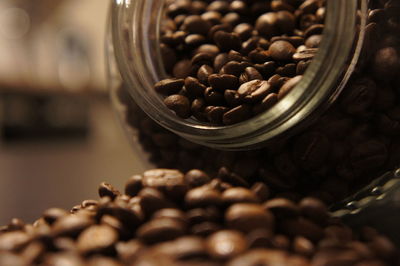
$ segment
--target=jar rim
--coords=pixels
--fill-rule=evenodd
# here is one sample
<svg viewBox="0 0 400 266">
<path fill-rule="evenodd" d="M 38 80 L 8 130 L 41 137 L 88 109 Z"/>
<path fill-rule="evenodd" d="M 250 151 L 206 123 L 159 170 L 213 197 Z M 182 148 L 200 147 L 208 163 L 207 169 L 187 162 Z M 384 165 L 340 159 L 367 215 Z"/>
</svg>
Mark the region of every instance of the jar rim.
<svg viewBox="0 0 400 266">
<path fill-rule="evenodd" d="M 230 150 L 240 150 L 258 148 L 269 141 L 278 137 L 284 132 L 294 129 L 307 119 L 326 108 L 335 100 L 353 71 L 361 49 L 363 37 L 363 32 L 356 32 L 357 12 L 360 8 L 358 1 L 338 0 L 327 0 L 327 14 L 322 42 L 317 54 L 299 83 L 293 90 L 269 110 L 243 122 L 227 126 L 213 126 L 192 120 L 186 120 L 179 118 L 163 105 L 160 98 L 152 89 L 152 85 L 159 80 L 155 72 L 161 73 L 162 65 L 159 60 L 152 64 L 155 52 L 158 56 L 160 51 L 150 45 L 151 40 L 157 45 L 164 1 L 158 1 L 140 0 L 136 1 L 124 0 L 114 0 L 112 4 L 111 16 L 112 30 L 112 39 L 117 65 L 131 95 L 138 105 L 157 123 L 175 133 L 193 142 L 219 149 Z M 366 0 L 361 2 L 361 13 L 366 13 L 367 5 Z M 361 16 L 361 30 L 366 23 L 366 16 Z M 361 37 L 356 40 L 357 33 Z M 352 61 L 348 61 L 350 54 Z"/>
</svg>

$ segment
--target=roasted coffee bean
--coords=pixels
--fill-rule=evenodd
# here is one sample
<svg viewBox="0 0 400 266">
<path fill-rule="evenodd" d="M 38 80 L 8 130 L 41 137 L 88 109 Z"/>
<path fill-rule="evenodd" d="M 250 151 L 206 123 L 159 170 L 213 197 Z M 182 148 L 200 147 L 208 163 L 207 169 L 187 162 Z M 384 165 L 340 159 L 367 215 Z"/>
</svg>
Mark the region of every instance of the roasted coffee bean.
<svg viewBox="0 0 400 266">
<path fill-rule="evenodd" d="M 207 86 L 209 85 L 208 82 L 208 78 L 212 73 L 213 75 L 214 71 L 212 67 L 208 65 L 202 65 L 199 69 L 197 73 L 197 77 L 199 81 L 203 84 Z"/>
<path fill-rule="evenodd" d="M 224 93 L 224 98 L 227 103 L 229 107 L 234 107 L 240 105 L 241 102 L 240 97 L 236 90 L 225 90 Z"/>
<path fill-rule="evenodd" d="M 300 209 L 302 214 L 306 217 L 319 224 L 322 224 L 326 222 L 329 216 L 328 211 L 328 210 L 325 204 L 319 200 L 314 198 L 304 198 L 299 204 Z"/>
<path fill-rule="evenodd" d="M 224 98 L 223 93 L 217 90 L 212 87 L 207 87 L 205 91 L 204 92 L 204 98 L 207 103 L 211 105 L 222 105 L 224 101 Z M 209 105 L 208 107 L 210 107 Z"/>
<path fill-rule="evenodd" d="M 268 50 L 270 55 L 274 60 L 281 61 L 287 61 L 291 60 L 296 51 L 292 44 L 286 41 L 276 41 L 270 45 L 269 50 Z"/>
<path fill-rule="evenodd" d="M 293 60 L 298 61 L 306 60 L 310 60 L 313 59 L 317 52 L 317 49 L 315 48 L 306 48 L 308 49 L 300 50 L 296 51 L 293 55 Z"/>
<path fill-rule="evenodd" d="M 93 222 L 88 216 L 75 214 L 77 215 L 70 215 L 59 218 L 61 219 L 56 220 L 52 228 L 54 235 L 59 236 L 63 236 L 76 237 L 81 232 L 92 224 Z"/>
<path fill-rule="evenodd" d="M 222 202 L 222 197 L 220 192 L 207 186 L 202 186 L 200 187 L 194 188 L 188 191 L 188 192 L 185 197 L 185 202 L 188 207 L 192 208 L 210 206 L 217 206 L 221 204 Z"/>
<path fill-rule="evenodd" d="M 225 219 L 227 224 L 230 228 L 244 232 L 248 232 L 252 230 L 259 229 L 263 229 L 272 230 L 274 223 L 274 218 L 272 214 L 268 211 L 264 210 L 262 206 L 257 204 L 243 203 L 239 203 L 233 205 L 226 210 Z"/>
<path fill-rule="evenodd" d="M 293 249 L 297 254 L 305 256 L 311 256 L 314 254 L 315 250 L 314 244 L 309 240 L 306 238 L 299 236 L 300 237 L 296 237 L 293 241 Z"/>
<path fill-rule="evenodd" d="M 43 218 L 47 223 L 51 225 L 52 224 L 59 219 L 67 215 L 68 213 L 66 210 L 58 208 L 53 208 L 46 210 L 43 214 Z"/>
<path fill-rule="evenodd" d="M 246 120 L 251 117 L 252 113 L 251 108 L 249 105 L 243 104 L 238 106 L 237 106 L 228 111 L 223 114 L 222 121 L 224 125 L 230 125 L 238 123 Z"/>
<path fill-rule="evenodd" d="M 208 32 L 211 27 L 211 24 L 207 21 L 196 15 L 190 15 L 192 16 L 187 16 L 184 21 L 182 27 L 182 29 L 190 33 L 195 34 L 200 34 L 206 36 Z"/>
<path fill-rule="evenodd" d="M 289 218 L 296 217 L 300 214 L 300 210 L 298 206 L 293 202 L 287 199 L 283 198 L 276 198 L 266 201 L 263 206 L 267 210 L 268 210 L 273 213 L 275 217 L 280 218 Z"/>
<path fill-rule="evenodd" d="M 242 42 L 238 34 L 234 33 L 230 33 L 223 31 L 219 31 L 214 34 L 214 41 L 221 51 L 226 51 L 235 50 L 237 51 L 241 49 Z"/>
<path fill-rule="evenodd" d="M 238 86 L 239 84 L 238 79 L 236 76 L 228 74 L 213 74 L 208 77 L 208 82 L 213 89 L 220 91 L 231 90 L 235 90 Z"/>
<path fill-rule="evenodd" d="M 184 226 L 179 222 L 173 219 L 167 218 L 158 218 L 160 219 L 155 219 L 148 222 L 143 225 L 139 228 L 137 232 L 138 239 L 142 241 L 147 244 L 152 244 L 166 241 L 175 239 L 183 235 L 185 231 Z"/>
<path fill-rule="evenodd" d="M 182 118 L 187 118 L 191 116 L 191 113 L 190 102 L 188 98 L 182 95 L 174 94 L 175 95 L 168 96 L 164 101 L 165 105 L 170 109 L 175 112 L 176 115 Z"/>
<path fill-rule="evenodd" d="M 157 219 L 166 218 L 173 219 L 185 225 L 187 224 L 187 220 L 184 212 L 178 209 L 170 208 L 164 208 L 166 209 L 161 209 L 157 211 L 153 214 L 152 219 Z"/>
<path fill-rule="evenodd" d="M 226 205 L 231 205 L 237 203 L 257 203 L 260 201 L 256 195 L 250 190 L 246 188 L 240 187 L 235 187 L 225 190 L 222 194 L 222 202 Z"/>
<path fill-rule="evenodd" d="M 238 90 L 239 97 L 244 101 L 250 103 L 252 103 L 260 101 L 270 93 L 272 89 L 271 86 L 268 81 L 254 80 L 252 80 L 241 85 Z"/>
<path fill-rule="evenodd" d="M 227 266 L 239 266 L 246 265 L 250 266 L 265 265 L 305 265 L 303 264 L 290 264 L 290 258 L 286 252 L 278 250 L 264 249 L 259 250 L 253 250 L 245 253 L 235 258 L 228 263 Z"/>
<path fill-rule="evenodd" d="M 235 231 L 226 230 L 222 230 L 216 233 L 215 233 L 208 237 L 207 242 L 207 249 L 209 253 L 212 257 L 217 259 L 224 260 L 232 258 L 242 253 L 247 249 L 247 245 L 245 237 L 242 233 Z"/>
<path fill-rule="evenodd" d="M 253 67 L 247 67 L 243 73 L 240 76 L 239 80 L 241 84 L 245 83 L 252 80 L 262 80 L 263 78 L 263 76 L 259 73 L 257 69 Z"/>
<path fill-rule="evenodd" d="M 111 197 L 109 198 L 114 199 L 121 194 L 120 193 L 120 192 L 111 185 L 105 182 L 102 182 L 99 187 L 98 192 L 101 198 L 102 197 Z"/>
<path fill-rule="evenodd" d="M 173 72 L 173 76 L 177 78 L 178 79 L 183 79 L 190 75 L 192 71 L 192 66 L 190 60 L 179 60 L 174 66 L 172 72 Z"/>
<path fill-rule="evenodd" d="M 198 187 L 207 184 L 211 179 L 206 173 L 202 171 L 197 169 L 193 169 L 186 173 L 184 179 L 185 177 L 185 182 L 191 187 Z"/>
<path fill-rule="evenodd" d="M 191 64 L 194 65 L 200 65 L 200 66 L 205 64 L 206 65 L 211 65 L 211 67 L 214 60 L 214 56 L 212 54 L 206 53 L 199 53 L 195 55 L 194 55 L 192 59 L 191 60 Z M 191 78 L 190 76 L 189 78 Z M 184 81 L 186 82 L 186 80 Z M 186 83 L 185 84 L 186 87 Z"/>
<path fill-rule="evenodd" d="M 246 41 L 247 40 L 252 36 L 253 30 L 254 30 L 252 25 L 248 23 L 241 23 L 236 26 L 233 31 L 240 37 L 242 41 Z"/>
<path fill-rule="evenodd" d="M 146 187 L 141 190 L 138 195 L 139 197 L 139 203 L 143 212 L 145 213 L 146 217 L 149 217 L 153 215 L 153 213 L 161 209 L 166 208 L 171 208 L 175 206 L 171 203 L 171 202 L 167 200 L 161 192 L 157 190 L 152 188 Z"/>
<path fill-rule="evenodd" d="M 208 121 L 213 124 L 222 124 L 224 115 L 229 109 L 229 108 L 221 106 L 210 106 L 206 107 L 205 111 Z"/>
<path fill-rule="evenodd" d="M 302 78 L 302 76 L 301 75 L 292 78 L 285 83 L 280 89 L 278 95 L 278 100 L 282 99 L 285 96 L 299 83 Z"/>
<path fill-rule="evenodd" d="M 95 253 L 110 252 L 109 249 L 116 243 L 118 239 L 118 235 L 116 231 L 112 228 L 108 226 L 104 225 L 93 225 L 81 233 L 77 240 L 77 247 L 79 251 L 85 254 Z"/>
<path fill-rule="evenodd" d="M 186 36 L 185 40 L 185 44 L 191 47 L 196 47 L 200 45 L 205 43 L 207 38 L 202 35 L 198 34 L 191 34 L 187 36 Z"/>
</svg>

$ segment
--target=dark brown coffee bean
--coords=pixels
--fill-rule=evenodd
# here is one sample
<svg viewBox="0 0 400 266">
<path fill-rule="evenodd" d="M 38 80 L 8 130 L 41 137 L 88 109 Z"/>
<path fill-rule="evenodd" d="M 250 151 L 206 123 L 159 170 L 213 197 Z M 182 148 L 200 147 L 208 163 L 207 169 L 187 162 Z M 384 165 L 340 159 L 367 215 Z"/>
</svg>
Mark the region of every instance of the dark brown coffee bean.
<svg viewBox="0 0 400 266">
<path fill-rule="evenodd" d="M 259 73 L 257 69 L 253 67 L 247 67 L 245 70 L 245 72 L 241 74 L 239 80 L 241 84 L 245 83 L 252 80 L 262 80 L 263 78 L 263 76 Z"/>
<path fill-rule="evenodd" d="M 315 250 L 314 244 L 309 240 L 306 238 L 299 236 L 300 237 L 296 237 L 293 241 L 293 249 L 297 254 L 305 256 L 311 256 L 314 254 Z"/>
<path fill-rule="evenodd" d="M 245 40 L 242 44 L 242 47 L 240 51 L 243 55 L 247 55 L 252 51 L 256 49 L 260 44 L 260 39 L 257 37 L 250 37 L 246 42 Z"/>
<path fill-rule="evenodd" d="M 307 28 L 304 32 L 304 36 L 307 40 L 307 38 L 313 35 L 318 35 L 322 34 L 322 33 L 324 29 L 324 25 L 322 24 L 315 24 Z"/>
<path fill-rule="evenodd" d="M 196 78 L 192 77 L 187 77 L 185 80 L 185 87 L 189 95 L 193 96 L 194 97 L 200 97 L 203 95 L 206 88 L 206 86 L 205 86 L 199 82 Z"/>
<path fill-rule="evenodd" d="M 142 182 L 144 187 L 155 188 L 160 190 L 164 192 L 168 195 L 173 197 L 174 195 L 178 197 L 180 195 L 186 191 L 186 186 L 184 178 L 184 174 L 179 171 L 175 170 L 165 169 L 156 169 L 152 170 L 144 171 Z"/>
<path fill-rule="evenodd" d="M 261 229 L 257 229 L 250 232 L 246 235 L 247 241 L 249 248 L 264 248 L 264 249 L 272 246 L 272 239 L 273 235 L 271 231 L 269 230 Z"/>
<path fill-rule="evenodd" d="M 183 79 L 190 75 L 190 74 L 192 70 L 192 66 L 190 60 L 183 59 L 185 60 L 181 60 L 176 63 L 173 68 L 173 76 L 178 79 Z"/>
<path fill-rule="evenodd" d="M 222 92 L 218 91 L 215 89 L 211 87 L 207 87 L 204 93 L 204 98 L 207 103 L 211 105 L 223 105 L 224 101 L 224 94 L 223 96 Z"/>
<path fill-rule="evenodd" d="M 294 53 L 292 58 L 296 61 L 309 60 L 313 59 L 316 54 L 318 50 L 317 48 L 305 48 L 307 49 L 298 50 Z"/>
<path fill-rule="evenodd" d="M 293 157 L 296 162 L 304 169 L 311 170 L 315 169 L 319 167 L 324 163 L 328 156 L 331 148 L 331 144 L 328 138 L 324 135 L 317 132 L 310 132 L 304 134 L 298 138 L 294 145 L 293 153 Z"/>
<path fill-rule="evenodd" d="M 185 204 L 190 208 L 202 207 L 209 206 L 217 206 L 221 204 L 222 200 L 220 192 L 214 189 L 212 189 L 207 186 L 202 186 L 200 187 L 194 188 L 188 191 L 188 192 L 185 197 Z"/>
<path fill-rule="evenodd" d="M 280 89 L 278 95 L 278 100 L 282 99 L 285 96 L 301 81 L 302 77 L 301 75 L 294 77 L 287 81 Z"/>
<path fill-rule="evenodd" d="M 250 186 L 248 182 L 246 180 L 235 173 L 231 172 L 225 167 L 221 167 L 218 172 L 218 173 L 217 177 L 221 179 L 222 181 L 226 182 L 235 186 L 249 187 Z"/>
<path fill-rule="evenodd" d="M 100 197 L 111 197 L 109 198 L 114 199 L 121 194 L 120 193 L 120 192 L 111 185 L 105 182 L 104 182 L 100 184 L 98 191 Z"/>
<path fill-rule="evenodd" d="M 214 34 L 219 31 L 232 32 L 232 26 L 228 24 L 217 24 L 219 25 L 214 25 L 210 30 L 208 34 L 208 39 L 213 40 L 214 40 Z"/>
<path fill-rule="evenodd" d="M 234 187 L 226 190 L 222 193 L 222 200 L 223 202 L 226 206 L 231 205 L 237 203 L 257 203 L 260 201 L 254 193 L 250 190 L 246 188 L 240 187 Z"/>
<path fill-rule="evenodd" d="M 43 213 L 43 218 L 47 223 L 51 225 L 52 224 L 59 219 L 67 215 L 69 213 L 65 210 L 60 208 L 50 208 Z"/>
<path fill-rule="evenodd" d="M 240 15 L 234 12 L 229 12 L 231 13 L 228 13 L 223 17 L 221 21 L 222 23 L 231 25 L 233 27 L 240 23 L 241 22 L 241 18 Z"/>
<path fill-rule="evenodd" d="M 306 39 L 305 44 L 307 48 L 318 48 L 322 40 L 322 35 L 314 35 L 310 36 L 310 37 Z"/>
<path fill-rule="evenodd" d="M 186 212 L 186 216 L 188 220 L 191 225 L 205 222 L 220 223 L 221 218 L 221 214 L 220 210 L 216 207 L 214 206 L 210 206 L 212 207 L 190 209 Z"/>
<path fill-rule="evenodd" d="M 187 220 L 184 212 L 178 209 L 172 208 L 164 208 L 166 209 L 161 209 L 157 211 L 153 214 L 152 219 L 157 219 L 166 218 L 173 219 L 185 225 L 187 224 Z"/>
<path fill-rule="evenodd" d="M 239 203 L 233 205 L 229 207 L 225 214 L 225 219 L 227 224 L 230 228 L 244 232 L 248 232 L 259 228 L 264 229 L 271 230 L 274 226 L 274 218 L 272 214 L 268 211 L 264 210 L 262 206 L 257 204 L 243 203 Z"/>
<path fill-rule="evenodd" d="M 303 61 L 298 62 L 296 68 L 296 75 L 302 75 L 304 74 L 306 70 L 309 66 L 311 62 L 312 61 L 307 61 L 301 60 Z"/>
<path fill-rule="evenodd" d="M 148 222 L 139 227 L 137 231 L 137 238 L 147 244 L 154 244 L 159 242 L 163 242 L 175 239 L 183 235 L 185 231 L 184 225 L 177 221 L 173 219 L 165 218 L 158 218 L 160 219 L 155 219 Z"/>
<path fill-rule="evenodd" d="M 285 10 L 284 10 L 276 13 L 277 19 L 277 27 L 278 27 L 281 34 L 292 34 L 292 33 L 294 30 L 296 25 L 296 21 L 295 17 L 292 13 Z"/>
<path fill-rule="evenodd" d="M 201 13 L 201 18 L 206 21 L 208 21 L 211 25 L 215 25 L 220 24 L 222 17 L 221 13 L 220 13 L 216 11 L 209 11 L 202 14 Z"/>
<path fill-rule="evenodd" d="M 258 249 L 256 250 L 252 250 L 245 253 L 236 257 L 228 262 L 227 266 L 241 266 L 245 265 L 249 266 L 268 265 L 295 265 L 290 263 L 288 254 L 285 252 L 280 250 L 262 249 Z M 296 264 L 301 265 L 303 264 Z"/>
<path fill-rule="evenodd" d="M 140 200 L 139 203 L 146 217 L 148 217 L 152 216 L 155 211 L 165 208 L 170 208 L 174 207 L 172 203 L 166 199 L 162 193 L 156 189 L 150 188 L 143 188 L 139 193 L 138 195 Z"/>
<path fill-rule="evenodd" d="M 185 177 L 185 182 L 191 187 L 198 187 L 206 184 L 210 182 L 211 178 L 204 172 L 200 170 L 196 169 L 193 169 L 186 173 L 184 179 Z"/>
<path fill-rule="evenodd" d="M 191 227 L 191 234 L 201 237 L 205 238 L 206 237 L 221 230 L 221 226 L 219 224 L 208 222 L 204 222 L 202 223 L 196 224 Z"/>
<path fill-rule="evenodd" d="M 223 31 L 219 31 L 214 34 L 214 41 L 221 51 L 227 51 L 234 50 L 238 51 L 241 49 L 242 43 L 240 38 L 238 34 L 234 33 L 230 33 Z"/>
<path fill-rule="evenodd" d="M 249 103 L 253 103 L 259 101 L 263 99 L 270 93 L 272 89 L 269 83 L 270 82 L 259 80 L 253 80 L 248 82 L 241 85 L 238 90 L 239 97 L 244 101 Z"/>
<path fill-rule="evenodd" d="M 116 231 L 112 228 L 108 226 L 104 225 L 93 225 L 81 233 L 77 240 L 77 246 L 78 250 L 84 254 L 96 253 L 100 253 L 109 251 L 112 246 L 116 243 L 118 239 L 118 235 Z"/>
<path fill-rule="evenodd" d="M 31 237 L 24 232 L 20 231 L 15 231 L 13 232 L 7 232 L 0 235 L 0 250 L 3 251 L 18 251 L 28 244 L 31 239 Z"/>
<path fill-rule="evenodd" d="M 209 85 L 208 82 L 208 77 L 212 74 L 214 73 L 214 69 L 211 66 L 207 65 L 202 65 L 199 69 L 197 73 L 197 77 L 199 81 L 203 84 L 207 86 Z"/>
<path fill-rule="evenodd" d="M 228 106 L 233 107 L 240 105 L 241 102 L 240 97 L 236 90 L 225 90 L 224 95 L 225 101 L 227 102 Z"/>
<path fill-rule="evenodd" d="M 234 75 L 237 77 L 239 77 L 241 73 L 242 73 L 246 66 L 245 66 L 238 62 L 233 61 L 229 61 L 231 62 L 226 63 L 221 69 L 219 73 L 222 74 L 227 74 Z"/>
<path fill-rule="evenodd" d="M 322 238 L 324 234 L 322 228 L 317 225 L 309 220 L 301 217 L 296 219 L 285 220 L 281 222 L 280 226 L 284 233 L 292 237 L 299 236 L 305 237 L 306 238 L 312 241 L 318 241 Z"/>
<path fill-rule="evenodd" d="M 164 44 L 160 44 L 160 52 L 163 64 L 165 68 L 168 73 L 171 73 L 174 66 L 176 64 L 177 58 L 175 51 L 166 45 Z"/>
<path fill-rule="evenodd" d="M 190 117 L 191 115 L 191 109 L 190 102 L 188 98 L 182 95 L 175 94 L 175 95 L 168 96 L 168 97 L 164 99 L 164 104 L 170 109 L 175 112 L 176 115 L 180 117 L 185 119 Z"/>
<path fill-rule="evenodd" d="M 234 90 L 238 88 L 239 84 L 238 79 L 236 76 L 227 74 L 213 74 L 208 77 L 208 82 L 213 89 L 220 91 L 230 90 Z"/>
<path fill-rule="evenodd" d="M 251 191 L 256 195 L 261 202 L 268 200 L 271 194 L 270 190 L 265 184 L 260 182 L 255 182 L 251 188 Z"/>
<path fill-rule="evenodd" d="M 62 236 L 75 237 L 81 232 L 92 224 L 93 222 L 88 216 L 82 215 L 68 215 L 63 217 L 62 217 L 56 221 L 52 227 L 52 230 L 55 236 Z"/>
<path fill-rule="evenodd" d="M 194 55 L 192 59 L 191 60 L 191 64 L 194 65 L 198 65 L 200 66 L 204 64 L 213 66 L 212 65 L 213 62 L 215 57 L 211 54 L 207 53 L 199 53 L 195 55 Z M 186 87 L 186 84 L 185 85 Z"/>
<path fill-rule="evenodd" d="M 293 202 L 287 199 L 283 198 L 274 198 L 264 203 L 264 208 L 268 210 L 274 214 L 276 218 L 291 218 L 296 217 L 300 214 L 300 210 L 298 206 Z"/>
<path fill-rule="evenodd" d="M 323 202 L 317 199 L 308 197 L 301 200 L 299 204 L 301 212 L 304 217 L 306 217 L 319 224 L 322 224 L 326 222 L 329 216 L 327 207 L 326 206 Z"/>
<path fill-rule="evenodd" d="M 287 61 L 291 60 L 296 51 L 292 44 L 286 41 L 276 41 L 270 45 L 269 50 L 268 50 L 270 55 L 274 60 L 281 61 Z"/>
<path fill-rule="evenodd" d="M 216 56 L 220 53 L 220 52 L 219 48 L 215 45 L 211 44 L 204 44 L 200 46 L 194 51 L 194 54 L 205 53 L 207 53 L 215 57 Z"/>
<path fill-rule="evenodd" d="M 137 195 L 142 188 L 142 178 L 144 178 L 140 175 L 135 175 L 131 177 L 130 177 L 126 183 L 125 186 L 125 194 L 130 196 L 133 197 Z"/>
<path fill-rule="evenodd" d="M 214 60 L 214 64 L 213 65 L 216 72 L 219 72 L 224 65 L 229 62 L 228 54 L 226 53 L 221 53 L 217 55 Z"/>
<path fill-rule="evenodd" d="M 236 26 L 233 31 L 239 36 L 242 41 L 246 41 L 247 40 L 252 36 L 253 28 L 251 24 L 247 23 L 241 23 Z"/>
<path fill-rule="evenodd" d="M 246 240 L 243 234 L 239 232 L 235 231 L 226 230 L 222 230 L 213 234 L 207 238 L 207 249 L 209 254 L 215 259 L 224 260 L 232 258 L 242 253 L 247 249 L 247 245 Z"/>
<path fill-rule="evenodd" d="M 372 65 L 374 77 L 379 80 L 386 79 L 392 79 L 395 75 L 399 73 L 400 69 L 400 54 L 396 48 L 392 47 L 385 47 L 377 51 Z"/>
<path fill-rule="evenodd" d="M 189 32 L 189 33 L 196 34 L 200 34 L 206 36 L 211 27 L 211 24 L 207 21 L 201 18 L 200 16 L 196 15 L 190 15 L 192 16 L 187 16 L 184 21 L 182 27 L 182 29 Z"/>
<path fill-rule="evenodd" d="M 278 27 L 277 25 L 278 21 L 278 17 L 276 13 L 270 12 L 258 17 L 258 18 L 255 25 L 255 29 L 257 30 L 259 34 L 268 38 L 273 37 L 271 36 L 277 35 L 278 31 Z"/>
<path fill-rule="evenodd" d="M 200 45 L 205 43 L 207 38 L 202 35 L 198 34 L 191 34 L 187 36 L 186 36 L 185 40 L 185 44 L 191 47 L 196 47 Z"/>
<path fill-rule="evenodd" d="M 206 115 L 209 122 L 215 124 L 222 124 L 223 122 L 223 116 L 229 109 L 229 108 L 221 106 L 207 106 L 205 110 Z"/>
<path fill-rule="evenodd" d="M 222 120 L 223 124 L 226 125 L 230 125 L 238 123 L 246 120 L 250 118 L 252 114 L 251 108 L 249 105 L 243 104 L 238 106 L 237 106 L 228 111 L 224 113 Z"/>
</svg>

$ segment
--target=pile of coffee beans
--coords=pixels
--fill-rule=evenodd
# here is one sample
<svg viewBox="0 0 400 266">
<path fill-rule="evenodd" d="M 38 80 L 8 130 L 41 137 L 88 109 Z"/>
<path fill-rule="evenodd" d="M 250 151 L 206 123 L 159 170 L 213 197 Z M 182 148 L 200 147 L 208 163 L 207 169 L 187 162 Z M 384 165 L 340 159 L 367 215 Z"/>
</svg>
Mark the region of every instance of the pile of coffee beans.
<svg viewBox="0 0 400 266">
<path fill-rule="evenodd" d="M 155 84 L 154 89 L 165 97 L 164 104 L 182 118 L 193 118 L 216 125 L 229 125 L 244 121 L 269 109 L 292 89 L 297 84 L 316 53 L 321 40 L 325 13 L 324 0 L 253 0 L 249 1 L 239 0 L 232 1 L 168 0 L 166 4 L 166 16 L 161 35 L 160 49 L 166 70 L 170 77 Z"/>
<path fill-rule="evenodd" d="M 139 175 L 132 176 L 127 182 L 123 194 L 107 182 L 100 185 L 98 191 L 101 198 L 97 200 L 86 200 L 69 211 L 57 208 L 49 208 L 34 224 L 26 224 L 18 219 L 14 219 L 0 230 L 0 266 L 26 266 L 30 265 L 45 266 L 103 266 L 160 266 L 207 266 L 267 266 L 271 265 L 298 266 L 356 265 L 360 266 L 397 265 L 399 254 L 391 241 L 371 228 L 365 228 L 355 231 L 341 223 L 339 219 L 331 217 L 324 203 L 317 199 L 308 197 L 297 202 L 284 198 L 272 198 L 268 187 L 263 183 L 248 184 L 246 181 L 227 176 L 219 178 L 209 176 L 203 171 L 196 169 L 183 173 L 177 170 L 165 169 L 153 169 Z"/>
<path fill-rule="evenodd" d="M 289 195 L 293 200 L 308 196 L 317 197 L 328 204 L 336 202 L 350 195 L 385 172 L 400 166 L 400 39 L 398 35 L 400 27 L 400 12 L 397 1 L 393 0 L 370 1 L 371 7 L 369 14 L 364 49 L 357 70 L 335 104 L 315 123 L 299 133 L 279 142 L 275 142 L 263 149 L 243 152 L 223 152 L 191 143 L 160 127 L 138 109 L 122 86 L 119 91 L 120 100 L 126 107 L 126 120 L 131 127 L 137 130 L 140 144 L 149 152 L 152 162 L 158 167 L 177 168 L 184 171 L 194 168 L 199 168 L 213 175 L 222 167 L 226 167 L 231 172 L 247 180 L 264 182 L 278 195 Z M 271 1 L 271 7 L 273 2 L 288 2 L 286 1 Z"/>
</svg>

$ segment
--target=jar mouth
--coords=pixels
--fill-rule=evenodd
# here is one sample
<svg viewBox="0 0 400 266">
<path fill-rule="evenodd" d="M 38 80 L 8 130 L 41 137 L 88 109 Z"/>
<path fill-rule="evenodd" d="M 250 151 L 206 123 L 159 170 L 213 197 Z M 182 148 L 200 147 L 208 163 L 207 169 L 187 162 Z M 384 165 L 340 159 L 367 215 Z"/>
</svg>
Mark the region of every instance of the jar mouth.
<svg viewBox="0 0 400 266">
<path fill-rule="evenodd" d="M 158 47 L 160 27 L 162 18 L 164 1 L 148 1 L 114 0 L 111 15 L 113 44 L 118 67 L 131 95 L 138 105 L 157 123 L 175 133 L 193 142 L 218 149 L 229 150 L 241 150 L 259 148 L 270 140 L 277 138 L 283 133 L 293 129 L 300 125 L 304 120 L 313 116 L 317 110 L 325 109 L 335 100 L 353 71 L 360 53 L 363 39 L 363 32 L 357 32 L 357 22 L 361 23 L 358 28 L 363 29 L 366 22 L 366 16 L 361 15 L 361 20 L 358 22 L 357 13 L 366 15 L 367 1 L 327 0 L 327 12 L 322 42 L 316 55 L 299 83 L 293 90 L 269 110 L 243 122 L 227 126 L 215 126 L 199 122 L 193 119 L 181 119 L 164 106 L 161 97 L 153 90 L 153 84 L 165 76 Z"/>
</svg>

